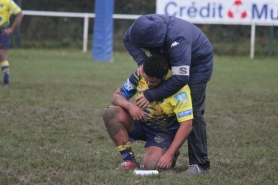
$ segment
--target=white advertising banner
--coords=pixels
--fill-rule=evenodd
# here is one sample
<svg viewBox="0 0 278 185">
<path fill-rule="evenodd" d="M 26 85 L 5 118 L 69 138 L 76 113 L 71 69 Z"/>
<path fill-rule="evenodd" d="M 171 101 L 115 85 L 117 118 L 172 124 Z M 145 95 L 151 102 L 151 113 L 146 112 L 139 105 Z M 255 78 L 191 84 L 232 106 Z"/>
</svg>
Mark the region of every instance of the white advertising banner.
<svg viewBox="0 0 278 185">
<path fill-rule="evenodd" d="M 278 0 L 156 0 L 156 14 L 164 14 L 178 17 L 189 21 L 193 23 L 208 24 L 241 24 L 248 25 L 252 24 L 252 22 L 258 25 L 278 25 Z"/>
</svg>

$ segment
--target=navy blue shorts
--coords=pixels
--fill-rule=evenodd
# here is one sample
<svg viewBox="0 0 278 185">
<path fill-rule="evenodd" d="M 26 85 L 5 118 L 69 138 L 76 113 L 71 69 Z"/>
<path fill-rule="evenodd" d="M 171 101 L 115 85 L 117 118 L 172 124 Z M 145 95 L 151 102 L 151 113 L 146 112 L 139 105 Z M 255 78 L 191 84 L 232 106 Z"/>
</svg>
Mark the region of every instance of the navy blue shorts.
<svg viewBox="0 0 278 185">
<path fill-rule="evenodd" d="M 10 36 L 6 36 L 2 34 L 2 28 L 0 31 L 0 49 L 3 49 L 8 50 L 9 49 L 10 41 Z"/>
<path fill-rule="evenodd" d="M 129 133 L 129 137 L 131 141 L 142 140 L 142 141 L 146 141 L 145 148 L 146 148 L 150 146 L 156 146 L 163 149 L 167 150 L 170 146 L 174 138 L 177 131 L 172 131 L 174 130 L 168 131 L 170 130 L 165 130 L 154 128 L 151 126 L 146 125 L 146 123 L 140 122 L 136 122 L 135 121 L 133 130 Z"/>
</svg>

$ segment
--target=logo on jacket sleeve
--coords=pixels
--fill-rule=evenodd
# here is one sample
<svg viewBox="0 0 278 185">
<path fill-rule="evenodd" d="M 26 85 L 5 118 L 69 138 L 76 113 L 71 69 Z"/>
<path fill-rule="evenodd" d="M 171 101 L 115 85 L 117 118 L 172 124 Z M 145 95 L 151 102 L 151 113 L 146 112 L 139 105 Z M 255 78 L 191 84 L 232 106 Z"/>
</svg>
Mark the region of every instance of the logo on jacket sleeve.
<svg viewBox="0 0 278 185">
<path fill-rule="evenodd" d="M 172 47 L 179 45 L 179 43 L 175 41 L 171 44 L 171 48 Z"/>
</svg>

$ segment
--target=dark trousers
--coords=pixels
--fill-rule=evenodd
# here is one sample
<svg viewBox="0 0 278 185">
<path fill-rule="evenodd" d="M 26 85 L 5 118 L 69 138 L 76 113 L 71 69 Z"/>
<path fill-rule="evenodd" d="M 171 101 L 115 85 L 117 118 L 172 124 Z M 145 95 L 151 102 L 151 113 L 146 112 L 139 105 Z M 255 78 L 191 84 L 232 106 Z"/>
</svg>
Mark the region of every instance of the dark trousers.
<svg viewBox="0 0 278 185">
<path fill-rule="evenodd" d="M 192 126 L 192 131 L 188 137 L 188 149 L 189 161 L 189 165 L 196 164 L 197 164 L 204 168 L 204 169 L 208 169 L 210 166 L 210 162 L 208 157 L 207 146 L 206 124 L 203 115 L 205 111 L 206 88 L 207 83 L 202 83 L 204 84 L 190 85 L 189 85 L 191 92 L 192 101 L 193 107 L 193 114 L 194 116 Z"/>
</svg>

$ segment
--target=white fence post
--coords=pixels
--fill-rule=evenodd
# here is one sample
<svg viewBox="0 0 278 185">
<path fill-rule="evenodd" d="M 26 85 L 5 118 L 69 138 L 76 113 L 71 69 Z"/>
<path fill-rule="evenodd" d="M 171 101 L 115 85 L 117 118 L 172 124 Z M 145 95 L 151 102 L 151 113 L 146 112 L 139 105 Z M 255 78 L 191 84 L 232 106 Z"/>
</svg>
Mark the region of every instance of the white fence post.
<svg viewBox="0 0 278 185">
<path fill-rule="evenodd" d="M 89 22 L 89 18 L 88 14 L 85 14 L 84 17 L 84 23 L 83 38 L 83 51 L 84 53 L 87 52 L 88 35 L 88 28 Z"/>
</svg>

